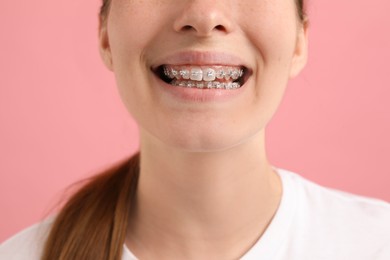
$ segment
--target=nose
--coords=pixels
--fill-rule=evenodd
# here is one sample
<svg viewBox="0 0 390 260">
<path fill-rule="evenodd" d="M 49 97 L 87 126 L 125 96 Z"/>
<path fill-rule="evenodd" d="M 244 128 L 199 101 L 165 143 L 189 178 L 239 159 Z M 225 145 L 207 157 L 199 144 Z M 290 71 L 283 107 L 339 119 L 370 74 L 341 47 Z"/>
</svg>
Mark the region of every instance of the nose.
<svg viewBox="0 0 390 260">
<path fill-rule="evenodd" d="M 174 22 L 174 30 L 180 33 L 192 33 L 200 37 L 207 37 L 212 35 L 215 33 L 220 33 L 225 34 L 230 33 L 233 29 L 233 22 L 232 17 L 229 17 L 229 10 L 232 10 L 227 2 L 231 1 L 211 0 L 187 0 L 185 4 L 180 8 L 180 12 L 177 16 Z"/>
</svg>

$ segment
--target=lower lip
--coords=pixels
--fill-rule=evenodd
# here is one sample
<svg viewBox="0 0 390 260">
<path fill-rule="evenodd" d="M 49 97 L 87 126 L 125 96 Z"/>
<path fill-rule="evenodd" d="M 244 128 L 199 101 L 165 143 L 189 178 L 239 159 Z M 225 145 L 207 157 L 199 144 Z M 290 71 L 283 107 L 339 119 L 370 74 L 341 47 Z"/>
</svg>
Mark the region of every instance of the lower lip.
<svg viewBox="0 0 390 260">
<path fill-rule="evenodd" d="M 176 98 L 177 99 L 182 100 L 188 102 L 196 102 L 200 103 L 209 102 L 217 102 L 226 101 L 236 97 L 243 93 L 244 89 L 247 84 L 245 84 L 239 88 L 235 89 L 202 89 L 194 87 L 195 88 L 190 88 L 171 85 L 165 82 L 153 73 L 155 78 L 157 79 L 158 85 L 160 85 L 163 91 Z"/>
</svg>

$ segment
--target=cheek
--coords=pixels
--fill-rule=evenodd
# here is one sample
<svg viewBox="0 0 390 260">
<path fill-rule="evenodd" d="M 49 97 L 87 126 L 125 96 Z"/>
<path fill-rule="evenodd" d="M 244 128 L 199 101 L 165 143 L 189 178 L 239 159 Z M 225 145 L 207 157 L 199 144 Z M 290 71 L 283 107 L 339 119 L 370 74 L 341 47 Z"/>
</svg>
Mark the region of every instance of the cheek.
<svg viewBox="0 0 390 260">
<path fill-rule="evenodd" d="M 256 68 L 253 74 L 254 87 L 253 92 L 253 97 L 257 106 L 255 107 L 256 113 L 262 122 L 267 123 L 275 112 L 284 94 L 288 81 L 297 38 L 297 24 L 294 1 L 266 1 L 256 1 L 260 3 L 254 6 L 259 9 L 247 12 L 247 16 L 241 18 L 243 22 L 245 31 L 247 36 L 247 45 L 251 47 L 251 51 L 256 54 Z"/>
<path fill-rule="evenodd" d="M 110 33 L 110 43 L 112 46 L 112 50 L 117 54 L 115 58 L 125 60 L 125 57 L 131 57 L 130 62 L 134 60 L 134 55 L 141 56 L 145 49 L 156 40 L 155 37 L 161 32 L 162 24 L 166 23 L 166 20 L 169 15 L 168 5 L 158 5 L 160 1 L 154 0 L 143 1 L 133 0 L 113 0 L 110 12 L 108 24 L 108 30 Z M 160 14 L 164 12 L 164 16 Z M 140 56 L 137 61 L 141 58 Z"/>
<path fill-rule="evenodd" d="M 150 96 L 154 94 L 148 87 L 150 84 L 148 77 L 149 70 L 144 61 L 144 54 L 147 50 L 149 44 L 154 42 L 153 37 L 158 34 L 157 31 L 159 27 L 155 25 L 160 23 L 159 18 L 156 14 L 156 8 L 153 8 L 153 1 L 117 0 L 113 0 L 108 21 L 108 28 L 112 58 L 115 75 L 118 88 L 122 101 L 134 118 L 138 121 L 137 117 L 149 118 L 145 114 L 150 110 L 142 109 L 150 106 Z"/>
<path fill-rule="evenodd" d="M 291 0 L 266 0 L 262 1 L 252 0 L 254 1 L 249 1 L 245 4 L 242 4 L 239 19 L 240 22 L 248 40 L 248 45 L 252 47 L 253 51 L 259 55 L 263 63 L 277 62 L 282 63 L 291 60 L 294 49 L 297 36 L 297 21 L 295 1 Z"/>
</svg>

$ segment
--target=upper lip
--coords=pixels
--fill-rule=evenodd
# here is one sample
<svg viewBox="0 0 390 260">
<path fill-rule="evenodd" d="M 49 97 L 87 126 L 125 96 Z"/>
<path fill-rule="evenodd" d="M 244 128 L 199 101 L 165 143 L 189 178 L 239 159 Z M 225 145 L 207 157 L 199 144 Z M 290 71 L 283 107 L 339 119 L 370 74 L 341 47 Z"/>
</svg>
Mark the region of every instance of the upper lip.
<svg viewBox="0 0 390 260">
<path fill-rule="evenodd" d="M 242 59 L 237 56 L 227 53 L 223 52 L 207 51 L 183 51 L 172 54 L 168 55 L 159 59 L 152 67 L 153 70 L 162 65 L 192 65 L 205 66 L 209 65 L 234 66 L 242 66 L 248 69 L 248 66 Z"/>
</svg>

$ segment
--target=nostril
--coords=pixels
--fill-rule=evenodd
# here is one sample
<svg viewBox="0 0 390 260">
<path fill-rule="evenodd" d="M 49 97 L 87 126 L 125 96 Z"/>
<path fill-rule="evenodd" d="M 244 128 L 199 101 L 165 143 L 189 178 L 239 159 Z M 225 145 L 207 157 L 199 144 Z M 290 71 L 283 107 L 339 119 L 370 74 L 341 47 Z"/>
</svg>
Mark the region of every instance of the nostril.
<svg viewBox="0 0 390 260">
<path fill-rule="evenodd" d="M 219 31 L 226 31 L 225 27 L 222 25 L 217 25 L 216 27 L 215 25 L 215 29 Z"/>
<path fill-rule="evenodd" d="M 185 25 L 181 27 L 180 31 L 183 32 L 189 32 L 194 31 L 199 34 L 207 34 L 211 33 L 211 31 L 227 32 L 227 30 L 225 26 L 221 25 L 217 25 L 213 27 L 207 28 L 197 27 L 190 25 Z"/>
<path fill-rule="evenodd" d="M 193 27 L 189 25 L 186 25 L 182 27 L 182 30 L 185 31 L 190 31 L 194 29 Z"/>
</svg>

